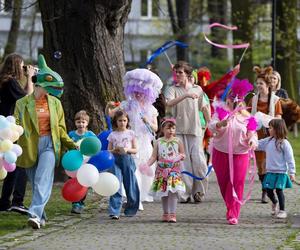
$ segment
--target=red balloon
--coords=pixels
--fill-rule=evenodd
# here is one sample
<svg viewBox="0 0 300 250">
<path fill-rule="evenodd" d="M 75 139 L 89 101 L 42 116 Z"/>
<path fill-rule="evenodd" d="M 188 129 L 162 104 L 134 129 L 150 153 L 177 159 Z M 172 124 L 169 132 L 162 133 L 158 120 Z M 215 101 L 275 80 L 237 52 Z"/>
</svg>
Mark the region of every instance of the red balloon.
<svg viewBox="0 0 300 250">
<path fill-rule="evenodd" d="M 62 188 L 62 195 L 64 199 L 70 202 L 77 202 L 84 198 L 88 190 L 88 187 L 85 187 L 78 183 L 77 178 L 72 178 L 65 182 Z"/>
</svg>

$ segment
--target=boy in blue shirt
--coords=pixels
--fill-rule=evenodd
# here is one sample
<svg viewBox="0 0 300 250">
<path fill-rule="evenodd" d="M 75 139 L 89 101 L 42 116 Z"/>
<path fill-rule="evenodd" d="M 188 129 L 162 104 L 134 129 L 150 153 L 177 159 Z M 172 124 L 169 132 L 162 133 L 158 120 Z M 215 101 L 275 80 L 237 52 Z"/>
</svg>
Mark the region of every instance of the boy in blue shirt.
<svg viewBox="0 0 300 250">
<path fill-rule="evenodd" d="M 70 131 L 68 134 L 71 139 L 75 142 L 78 142 L 83 139 L 89 137 L 96 136 L 93 132 L 88 130 L 89 118 L 89 117 L 85 110 L 81 110 L 75 114 L 75 119 L 74 117 L 75 122 L 76 130 Z M 83 198 L 83 199 L 77 202 L 73 202 L 72 205 L 71 213 L 80 214 L 81 214 L 84 208 L 84 201 L 86 197 Z"/>
</svg>

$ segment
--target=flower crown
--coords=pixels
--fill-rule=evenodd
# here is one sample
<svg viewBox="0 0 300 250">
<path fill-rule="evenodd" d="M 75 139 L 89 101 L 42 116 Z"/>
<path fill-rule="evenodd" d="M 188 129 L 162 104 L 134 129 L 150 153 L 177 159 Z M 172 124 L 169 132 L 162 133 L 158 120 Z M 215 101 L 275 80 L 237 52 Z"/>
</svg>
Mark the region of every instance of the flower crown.
<svg viewBox="0 0 300 250">
<path fill-rule="evenodd" d="M 162 127 L 166 122 L 174 123 L 172 124 L 176 125 L 176 119 L 171 117 L 169 118 L 164 118 L 161 124 Z"/>
</svg>

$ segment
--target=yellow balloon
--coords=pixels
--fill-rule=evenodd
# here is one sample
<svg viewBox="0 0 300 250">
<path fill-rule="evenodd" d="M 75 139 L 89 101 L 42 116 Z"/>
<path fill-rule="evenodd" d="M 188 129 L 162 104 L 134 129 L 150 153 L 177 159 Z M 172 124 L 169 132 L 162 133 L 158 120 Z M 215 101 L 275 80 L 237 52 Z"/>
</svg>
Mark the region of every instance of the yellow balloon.
<svg viewBox="0 0 300 250">
<path fill-rule="evenodd" d="M 19 134 L 20 137 L 24 132 L 24 130 L 22 126 L 18 125 L 15 126 L 17 126 L 17 130 Z"/>
<path fill-rule="evenodd" d="M 18 132 L 17 131 L 13 131 L 10 139 L 11 139 L 12 142 L 16 142 L 19 138 L 20 136 Z"/>
<path fill-rule="evenodd" d="M 2 167 L 0 169 L 0 180 L 1 180 L 5 179 L 7 175 L 7 171 Z"/>
<path fill-rule="evenodd" d="M 13 146 L 13 145 L 12 141 L 8 140 L 9 139 L 4 139 L 0 144 L 1 145 L 0 147 L 2 152 L 6 152 L 11 150 Z"/>
<path fill-rule="evenodd" d="M 10 123 L 10 127 L 13 131 L 17 131 L 18 129 L 18 125 L 14 124 L 15 123 Z"/>
</svg>

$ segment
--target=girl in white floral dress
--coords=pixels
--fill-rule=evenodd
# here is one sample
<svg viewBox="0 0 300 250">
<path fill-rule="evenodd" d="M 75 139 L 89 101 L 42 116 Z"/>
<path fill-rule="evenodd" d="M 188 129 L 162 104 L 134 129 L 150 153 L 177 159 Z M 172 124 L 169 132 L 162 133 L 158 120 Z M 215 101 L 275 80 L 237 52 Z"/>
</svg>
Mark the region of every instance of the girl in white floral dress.
<svg viewBox="0 0 300 250">
<path fill-rule="evenodd" d="M 164 136 L 158 139 L 154 146 L 153 152 L 151 157 L 145 166 L 140 166 L 140 172 L 147 174 L 147 167 L 151 166 L 157 160 L 157 164 L 154 181 L 151 187 L 150 194 L 155 198 L 161 198 L 163 210 L 162 222 L 176 222 L 176 210 L 178 198 L 178 193 L 185 193 L 185 186 L 182 180 L 180 163 L 185 157 L 183 143 L 175 135 L 176 123 L 174 118 L 168 118 L 163 120 L 161 127 Z"/>
</svg>

